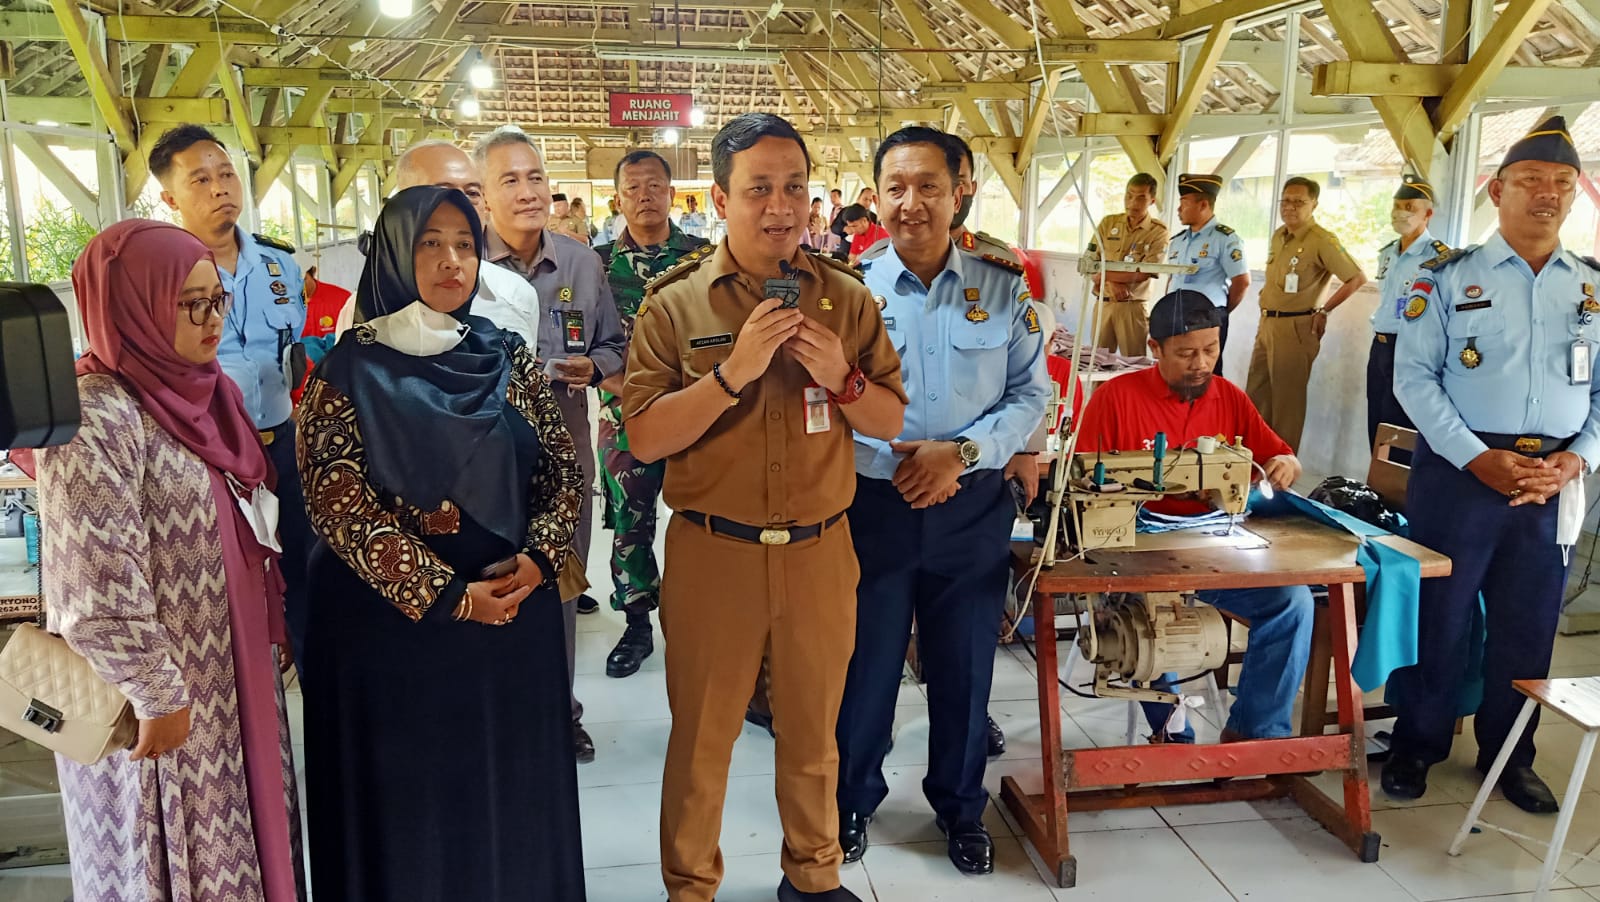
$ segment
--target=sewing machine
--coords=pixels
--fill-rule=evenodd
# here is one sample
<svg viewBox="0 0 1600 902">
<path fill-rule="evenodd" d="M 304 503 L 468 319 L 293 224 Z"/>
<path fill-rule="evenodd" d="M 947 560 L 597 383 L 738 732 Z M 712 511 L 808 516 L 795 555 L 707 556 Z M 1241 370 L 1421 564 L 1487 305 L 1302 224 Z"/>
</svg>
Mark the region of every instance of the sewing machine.
<svg viewBox="0 0 1600 902">
<path fill-rule="evenodd" d="M 1072 457 L 1065 497 L 1071 502 L 1068 538 L 1082 549 L 1127 548 L 1136 545 L 1136 516 L 1140 505 L 1172 495 L 1197 495 L 1217 509 L 1236 515 L 1245 512 L 1254 466 L 1250 451 L 1236 438 L 1232 446 L 1212 437 L 1203 437 L 1194 448 L 1168 449 L 1165 433 L 1157 433 L 1149 451 L 1079 453 Z"/>
</svg>

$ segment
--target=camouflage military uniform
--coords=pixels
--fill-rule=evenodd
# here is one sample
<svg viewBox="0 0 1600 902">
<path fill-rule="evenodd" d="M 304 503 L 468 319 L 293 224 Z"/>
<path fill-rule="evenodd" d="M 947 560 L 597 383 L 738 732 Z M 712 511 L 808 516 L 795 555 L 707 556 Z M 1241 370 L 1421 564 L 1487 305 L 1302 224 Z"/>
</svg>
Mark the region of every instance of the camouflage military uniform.
<svg viewBox="0 0 1600 902">
<path fill-rule="evenodd" d="M 621 398 L 601 391 L 602 407 L 599 418 L 599 459 L 605 493 L 604 526 L 614 531 L 610 564 L 615 588 L 610 601 L 614 610 L 627 610 L 630 622 L 636 617 L 645 617 L 658 606 L 660 573 L 653 549 L 656 533 L 656 513 L 666 461 L 645 465 L 632 456 L 621 420 Z M 705 239 L 690 236 L 673 224 L 666 244 L 641 249 L 625 232 L 617 242 L 598 247 L 627 338 L 631 340 L 636 316 L 648 282 L 697 251 L 711 248 Z"/>
</svg>

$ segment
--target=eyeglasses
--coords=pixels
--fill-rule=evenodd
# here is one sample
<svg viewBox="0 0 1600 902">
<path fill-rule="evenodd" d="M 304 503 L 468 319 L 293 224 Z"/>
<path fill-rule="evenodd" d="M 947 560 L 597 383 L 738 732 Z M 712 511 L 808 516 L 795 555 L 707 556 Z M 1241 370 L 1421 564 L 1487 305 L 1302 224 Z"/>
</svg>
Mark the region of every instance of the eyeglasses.
<svg viewBox="0 0 1600 902">
<path fill-rule="evenodd" d="M 1280 207 L 1284 207 L 1296 209 L 1302 208 L 1310 204 L 1311 201 L 1303 199 L 1296 200 L 1280 199 Z"/>
<path fill-rule="evenodd" d="M 184 301 L 180 301 L 178 305 L 180 309 L 187 311 L 189 319 L 193 325 L 200 326 L 208 322 L 213 313 L 224 319 L 232 305 L 232 295 L 228 293 L 223 293 L 216 296 Z"/>
</svg>

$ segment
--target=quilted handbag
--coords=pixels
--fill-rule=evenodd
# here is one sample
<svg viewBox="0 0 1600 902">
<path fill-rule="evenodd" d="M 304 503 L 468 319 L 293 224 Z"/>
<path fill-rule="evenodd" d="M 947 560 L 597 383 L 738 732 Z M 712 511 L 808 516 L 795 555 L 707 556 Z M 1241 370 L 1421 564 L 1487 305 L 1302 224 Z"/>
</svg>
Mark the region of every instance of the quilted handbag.
<svg viewBox="0 0 1600 902">
<path fill-rule="evenodd" d="M 0 727 L 84 765 L 94 764 L 117 751 L 132 747 L 137 736 L 137 723 L 130 701 L 114 686 L 102 679 L 82 656 L 71 649 L 64 639 L 32 624 L 20 625 L 0 652 Z"/>
</svg>

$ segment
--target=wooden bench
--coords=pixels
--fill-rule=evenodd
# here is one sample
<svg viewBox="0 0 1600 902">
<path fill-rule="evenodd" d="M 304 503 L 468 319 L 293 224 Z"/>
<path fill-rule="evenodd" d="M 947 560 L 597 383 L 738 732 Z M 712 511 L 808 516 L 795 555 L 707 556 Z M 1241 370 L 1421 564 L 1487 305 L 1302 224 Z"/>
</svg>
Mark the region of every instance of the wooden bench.
<svg viewBox="0 0 1600 902">
<path fill-rule="evenodd" d="M 1480 820 L 1481 813 L 1519 740 L 1528 727 L 1535 710 L 1543 706 L 1581 729 L 1584 733 L 1550 841 L 1547 846 L 1541 875 L 1534 894 L 1535 902 L 1547 900 L 1563 852 L 1565 841 L 1583 791 L 1587 772 L 1600 730 L 1600 675 L 1578 678 L 1513 681 L 1513 687 L 1527 698 L 1511 730 L 1448 851 L 1450 856 L 1460 856 L 1462 846 L 1475 827 L 1485 827 L 1510 834 L 1508 830 Z M 1598 845 L 1580 858 L 1591 861 L 1600 849 Z"/>
</svg>

